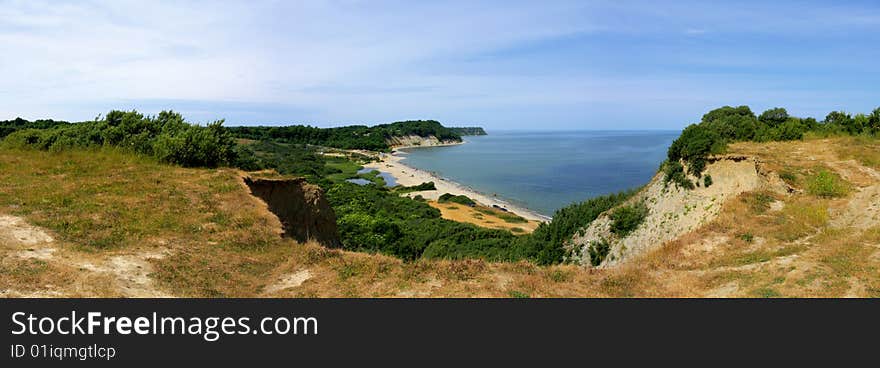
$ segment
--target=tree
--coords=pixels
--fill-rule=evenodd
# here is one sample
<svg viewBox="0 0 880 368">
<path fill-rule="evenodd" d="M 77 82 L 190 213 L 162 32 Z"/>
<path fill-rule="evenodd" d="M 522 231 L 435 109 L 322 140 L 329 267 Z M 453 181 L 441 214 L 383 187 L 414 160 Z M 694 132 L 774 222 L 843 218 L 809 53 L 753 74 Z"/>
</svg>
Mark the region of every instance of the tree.
<svg viewBox="0 0 880 368">
<path fill-rule="evenodd" d="M 726 118 L 733 116 L 744 117 L 754 119 L 756 118 L 754 114 L 749 107 L 744 105 L 736 107 L 726 106 L 712 110 L 704 115 L 703 116 L 701 121 L 707 123 Z"/>
<path fill-rule="evenodd" d="M 787 121 L 789 117 L 786 109 L 778 107 L 764 111 L 759 117 L 758 120 L 773 127 L 777 126 Z"/>
<path fill-rule="evenodd" d="M 876 134 L 880 133 L 880 106 L 872 111 L 868 118 L 868 126 L 870 130 L 871 134 Z"/>
<path fill-rule="evenodd" d="M 841 126 L 846 126 L 852 118 L 850 114 L 842 111 L 831 111 L 826 117 L 824 121 L 825 124 L 833 124 Z"/>
</svg>

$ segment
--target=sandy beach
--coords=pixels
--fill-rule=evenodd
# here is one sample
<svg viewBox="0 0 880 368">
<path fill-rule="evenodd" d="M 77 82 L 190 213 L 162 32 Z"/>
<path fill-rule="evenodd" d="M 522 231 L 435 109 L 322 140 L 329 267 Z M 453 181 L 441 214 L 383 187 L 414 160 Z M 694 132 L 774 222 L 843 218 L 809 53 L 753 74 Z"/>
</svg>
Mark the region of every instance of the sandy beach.
<svg viewBox="0 0 880 368">
<path fill-rule="evenodd" d="M 407 152 L 398 150 L 404 148 L 410 149 L 418 147 L 400 147 L 395 149 L 394 153 L 381 155 L 381 161 L 365 164 L 364 167 L 386 172 L 394 177 L 398 184 L 406 186 L 412 186 L 427 182 L 434 182 L 437 190 L 407 193 L 408 196 L 420 195 L 429 200 L 437 200 L 441 194 L 447 193 L 458 195 L 464 195 L 485 206 L 491 207 L 495 205 L 502 207 L 515 214 L 530 220 L 546 222 L 549 218 L 528 209 L 510 204 L 497 197 L 481 193 L 456 182 L 444 179 L 432 173 L 408 166 L 403 161 Z"/>
</svg>

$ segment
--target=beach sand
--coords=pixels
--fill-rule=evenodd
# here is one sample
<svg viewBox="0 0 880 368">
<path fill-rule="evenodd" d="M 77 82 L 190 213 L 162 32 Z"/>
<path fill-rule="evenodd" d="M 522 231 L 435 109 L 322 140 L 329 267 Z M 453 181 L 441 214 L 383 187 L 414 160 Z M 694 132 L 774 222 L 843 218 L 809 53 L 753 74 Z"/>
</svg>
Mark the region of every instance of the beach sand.
<svg viewBox="0 0 880 368">
<path fill-rule="evenodd" d="M 548 217 L 522 207 L 515 206 L 495 196 L 483 194 L 456 182 L 444 179 L 429 172 L 408 166 L 402 161 L 407 153 L 396 148 L 393 154 L 386 154 L 380 155 L 381 162 L 366 163 L 363 167 L 373 169 L 388 173 L 393 176 L 399 185 L 410 186 L 418 185 L 427 182 L 434 182 L 437 190 L 431 191 L 424 191 L 407 193 L 406 195 L 411 197 L 419 195 L 426 199 L 436 201 L 441 194 L 448 193 L 455 195 L 464 195 L 484 206 L 491 207 L 495 205 L 502 207 L 515 214 L 527 219 L 544 222 L 549 221 Z"/>
</svg>

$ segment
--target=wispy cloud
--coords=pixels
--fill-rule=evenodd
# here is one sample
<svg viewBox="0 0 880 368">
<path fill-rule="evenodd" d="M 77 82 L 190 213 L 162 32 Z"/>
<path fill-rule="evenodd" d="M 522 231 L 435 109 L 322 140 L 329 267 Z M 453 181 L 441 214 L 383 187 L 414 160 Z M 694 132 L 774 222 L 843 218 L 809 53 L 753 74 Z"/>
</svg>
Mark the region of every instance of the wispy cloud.
<svg viewBox="0 0 880 368">
<path fill-rule="evenodd" d="M 661 7 L 651 2 L 497 1 L 406 2 L 400 1 L 151 1 L 0 1 L 0 46 L 9 57 L 0 58 L 0 119 L 15 117 L 89 119 L 111 107 L 138 108 L 152 114 L 164 108 L 175 108 L 199 121 L 227 118 L 230 123 L 305 122 L 332 124 L 422 118 L 475 122 L 498 127 L 524 127 L 539 119 L 546 127 L 606 127 L 682 126 L 711 105 L 742 103 L 807 106 L 820 97 L 835 101 L 856 101 L 846 109 L 860 110 L 880 93 L 861 90 L 856 99 L 851 92 L 860 83 L 878 82 L 873 62 L 878 56 L 878 7 L 870 4 L 841 5 L 833 2 L 748 2 L 735 5 L 693 1 L 669 3 Z M 813 86 L 814 95 L 804 94 L 805 86 Z"/>
</svg>

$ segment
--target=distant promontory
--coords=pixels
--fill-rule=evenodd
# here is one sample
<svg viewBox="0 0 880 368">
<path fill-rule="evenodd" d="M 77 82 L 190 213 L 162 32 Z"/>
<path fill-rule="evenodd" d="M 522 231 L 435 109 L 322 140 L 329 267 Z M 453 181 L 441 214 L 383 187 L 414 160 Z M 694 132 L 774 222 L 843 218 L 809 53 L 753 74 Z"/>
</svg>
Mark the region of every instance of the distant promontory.
<svg viewBox="0 0 880 368">
<path fill-rule="evenodd" d="M 487 135 L 486 131 L 481 127 L 450 127 L 449 129 L 455 133 L 461 136 L 474 136 Z"/>
</svg>

